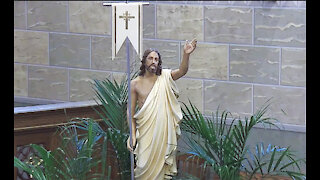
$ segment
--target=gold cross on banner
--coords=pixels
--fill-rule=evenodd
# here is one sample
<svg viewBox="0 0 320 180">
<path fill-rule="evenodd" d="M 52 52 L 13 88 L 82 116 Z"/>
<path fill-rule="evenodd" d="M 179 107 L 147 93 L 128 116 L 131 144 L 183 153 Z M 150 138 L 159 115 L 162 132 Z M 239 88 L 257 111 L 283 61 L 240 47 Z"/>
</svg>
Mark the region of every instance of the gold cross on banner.
<svg viewBox="0 0 320 180">
<path fill-rule="evenodd" d="M 128 29 L 128 20 L 131 20 L 128 18 L 136 18 L 133 16 L 129 16 L 129 14 L 127 10 L 124 15 L 125 16 L 119 16 L 119 18 L 124 18 L 126 25 L 126 29 Z"/>
</svg>

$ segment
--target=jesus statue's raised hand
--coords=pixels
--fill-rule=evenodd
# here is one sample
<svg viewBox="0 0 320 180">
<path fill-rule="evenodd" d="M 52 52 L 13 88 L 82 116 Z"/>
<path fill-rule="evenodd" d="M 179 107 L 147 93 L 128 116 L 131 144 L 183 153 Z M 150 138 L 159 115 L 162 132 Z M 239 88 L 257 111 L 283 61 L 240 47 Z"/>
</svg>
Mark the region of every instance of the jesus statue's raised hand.
<svg viewBox="0 0 320 180">
<path fill-rule="evenodd" d="M 184 47 L 184 52 L 187 54 L 191 54 L 194 50 L 196 48 L 197 40 L 194 38 L 190 43 L 187 39 L 185 44 Z"/>
</svg>

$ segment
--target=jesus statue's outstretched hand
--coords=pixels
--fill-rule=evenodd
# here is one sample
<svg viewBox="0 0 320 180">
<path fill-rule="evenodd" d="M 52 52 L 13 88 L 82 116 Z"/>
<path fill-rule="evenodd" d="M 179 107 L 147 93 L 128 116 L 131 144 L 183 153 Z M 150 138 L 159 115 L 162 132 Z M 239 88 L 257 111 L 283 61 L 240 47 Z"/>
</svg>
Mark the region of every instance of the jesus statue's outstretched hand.
<svg viewBox="0 0 320 180">
<path fill-rule="evenodd" d="M 187 39 L 185 44 L 184 47 L 184 52 L 187 54 L 191 54 L 194 50 L 196 48 L 197 40 L 194 38 L 190 43 Z"/>
</svg>

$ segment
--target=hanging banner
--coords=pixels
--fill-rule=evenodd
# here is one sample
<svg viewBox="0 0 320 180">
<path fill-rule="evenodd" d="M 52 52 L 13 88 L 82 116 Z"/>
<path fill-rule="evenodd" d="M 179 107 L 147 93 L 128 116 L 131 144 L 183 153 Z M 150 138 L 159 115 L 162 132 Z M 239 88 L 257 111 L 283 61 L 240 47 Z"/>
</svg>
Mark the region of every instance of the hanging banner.
<svg viewBox="0 0 320 180">
<path fill-rule="evenodd" d="M 142 8 L 142 3 L 134 3 L 130 4 L 126 3 L 113 3 L 112 6 L 112 60 L 113 60 L 127 37 L 142 61 L 142 49 L 143 51 L 142 42 L 142 32 L 143 20 L 142 13 L 143 15 Z"/>
</svg>

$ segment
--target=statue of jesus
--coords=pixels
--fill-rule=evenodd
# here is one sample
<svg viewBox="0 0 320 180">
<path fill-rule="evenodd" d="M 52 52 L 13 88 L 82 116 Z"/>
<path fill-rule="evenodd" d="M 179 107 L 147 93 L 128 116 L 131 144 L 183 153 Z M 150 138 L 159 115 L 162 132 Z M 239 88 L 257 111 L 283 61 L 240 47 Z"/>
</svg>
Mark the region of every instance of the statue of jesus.
<svg viewBox="0 0 320 180">
<path fill-rule="evenodd" d="M 132 123 L 132 143 L 133 147 L 130 146 L 130 136 L 127 142 L 127 148 L 136 155 L 136 167 L 134 170 L 135 180 L 157 180 L 170 179 L 177 174 L 176 156 L 177 148 L 177 141 L 181 133 L 179 125 L 182 118 L 182 112 L 177 97 L 179 92 L 177 87 L 175 81 L 183 76 L 187 73 L 189 64 L 189 56 L 196 49 L 197 40 L 195 38 L 190 42 L 186 41 L 183 50 L 183 57 L 179 68 L 174 70 L 161 68 L 162 60 L 160 54 L 157 50 L 149 49 L 145 51 L 142 59 L 142 63 L 138 77 L 131 81 L 131 101 Z M 139 110 L 135 112 L 136 104 Z"/>
</svg>

